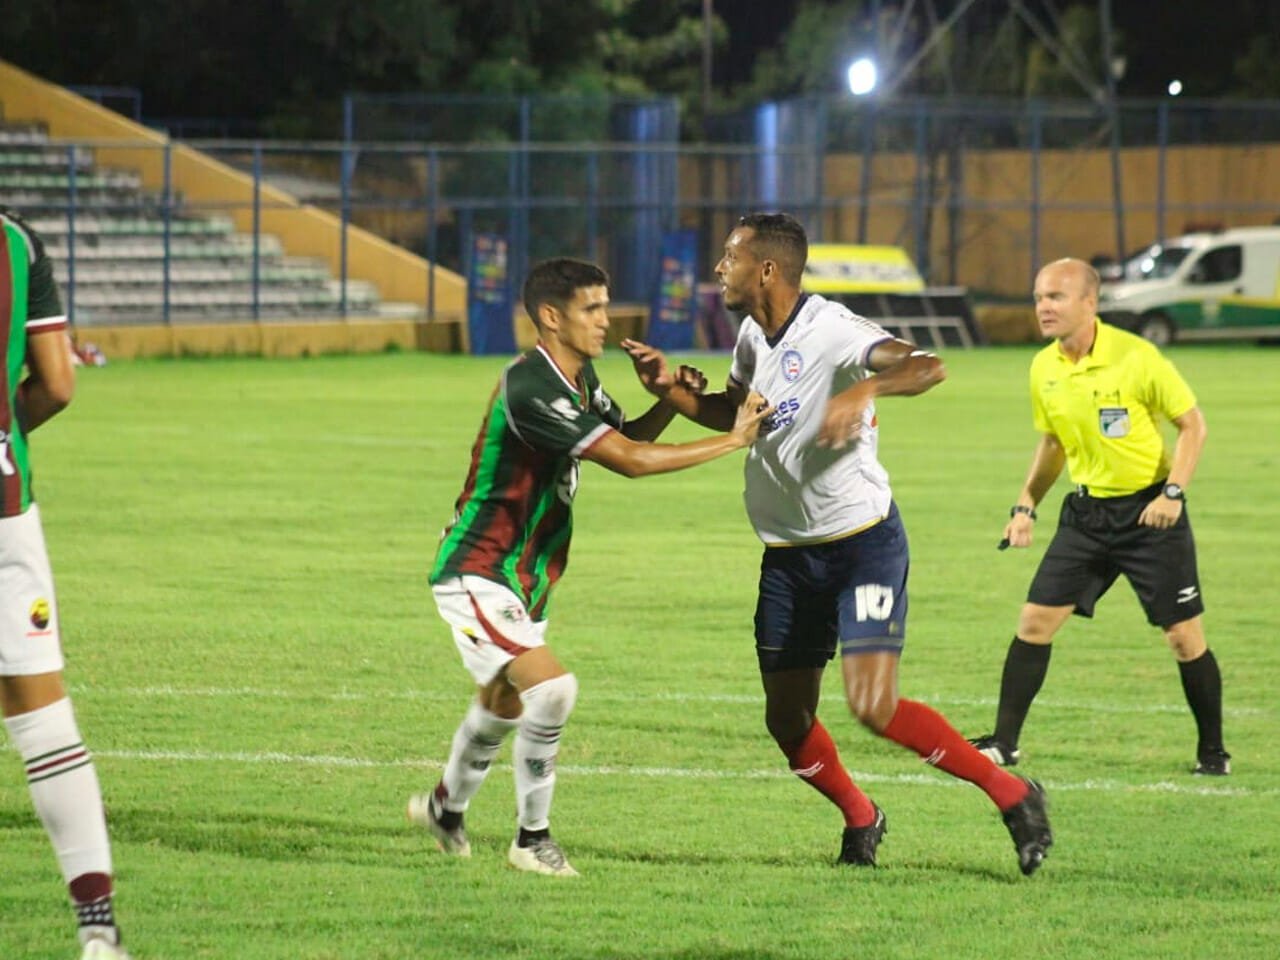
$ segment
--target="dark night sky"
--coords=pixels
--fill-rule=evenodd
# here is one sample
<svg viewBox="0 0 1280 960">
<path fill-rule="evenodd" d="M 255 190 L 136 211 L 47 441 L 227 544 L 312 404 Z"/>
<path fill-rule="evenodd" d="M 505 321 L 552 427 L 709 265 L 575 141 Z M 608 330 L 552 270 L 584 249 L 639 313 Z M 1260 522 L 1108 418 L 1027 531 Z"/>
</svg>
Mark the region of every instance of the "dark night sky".
<svg viewBox="0 0 1280 960">
<path fill-rule="evenodd" d="M 1171 78 L 1182 78 L 1187 97 L 1215 97 L 1228 93 L 1235 82 L 1234 61 L 1256 34 L 1280 34 L 1280 2 L 1270 4 L 1240 0 L 1112 0 L 1113 27 L 1127 62 L 1118 90 L 1122 96 L 1145 97 L 1163 95 Z M 714 9 L 730 28 L 730 49 L 715 66 L 717 85 L 741 83 L 748 78 L 755 53 L 776 44 L 799 6 L 798 0 L 780 0 L 770 3 L 715 0 Z M 1013 5 L 1007 0 L 979 0 L 963 16 L 967 30 L 987 29 L 1012 13 Z M 1043 12 L 1047 5 L 1061 14 L 1074 0 L 1023 0 L 1027 7 Z M 957 0 L 934 0 L 942 17 L 956 6 Z M 894 5 L 896 0 L 883 0 L 885 8 Z M 1241 13 L 1247 7 L 1253 14 Z"/>
</svg>

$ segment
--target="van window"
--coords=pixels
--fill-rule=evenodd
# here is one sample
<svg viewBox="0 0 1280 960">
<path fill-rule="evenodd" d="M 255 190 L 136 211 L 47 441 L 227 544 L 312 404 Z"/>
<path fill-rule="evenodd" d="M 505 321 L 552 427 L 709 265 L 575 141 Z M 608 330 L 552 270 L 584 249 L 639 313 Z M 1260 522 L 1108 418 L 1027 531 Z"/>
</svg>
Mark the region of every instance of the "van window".
<svg viewBox="0 0 1280 960">
<path fill-rule="evenodd" d="M 1194 284 L 1203 284 L 1227 282 L 1238 278 L 1242 270 L 1242 248 L 1239 244 L 1209 249 L 1193 266 L 1187 280 Z"/>
<path fill-rule="evenodd" d="M 1172 275 L 1191 251 L 1188 247 L 1163 247 L 1156 245 L 1125 262 L 1124 280 L 1142 280 L 1159 279 Z"/>
</svg>

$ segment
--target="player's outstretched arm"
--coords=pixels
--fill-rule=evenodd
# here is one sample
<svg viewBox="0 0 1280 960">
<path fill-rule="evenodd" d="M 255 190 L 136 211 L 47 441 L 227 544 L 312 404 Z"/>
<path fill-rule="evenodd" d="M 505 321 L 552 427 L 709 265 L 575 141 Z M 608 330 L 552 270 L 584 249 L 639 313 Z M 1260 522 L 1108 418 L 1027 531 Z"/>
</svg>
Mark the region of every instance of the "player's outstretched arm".
<svg viewBox="0 0 1280 960">
<path fill-rule="evenodd" d="M 28 375 L 18 388 L 19 415 L 22 428 L 29 433 L 68 406 L 74 394 L 75 377 L 68 338 L 63 330 L 33 333 L 29 338 L 27 354 Z"/>
<path fill-rule="evenodd" d="M 621 345 L 631 358 L 638 378 L 646 390 L 658 397 L 665 405 L 691 420 L 710 429 L 726 432 L 733 428 L 737 408 L 745 398 L 745 392 L 732 383 L 723 393 L 708 394 L 704 392 L 707 381 L 701 370 L 684 364 L 672 371 L 663 353 L 656 348 L 633 339 L 624 339 Z"/>
<path fill-rule="evenodd" d="M 759 394 L 750 393 L 736 411 L 732 426 L 728 433 L 681 444 L 664 444 L 634 441 L 612 430 L 584 452 L 582 458 L 596 462 L 616 473 L 629 477 L 636 477 L 677 471 L 698 465 L 751 445 L 757 438 L 761 424 L 774 411 Z"/>
</svg>

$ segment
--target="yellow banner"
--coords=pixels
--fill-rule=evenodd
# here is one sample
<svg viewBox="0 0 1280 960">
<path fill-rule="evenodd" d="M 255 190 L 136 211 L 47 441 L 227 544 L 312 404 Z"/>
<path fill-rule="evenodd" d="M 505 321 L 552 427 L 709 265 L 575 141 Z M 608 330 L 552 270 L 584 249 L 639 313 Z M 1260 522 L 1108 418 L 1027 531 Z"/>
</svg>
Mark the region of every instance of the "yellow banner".
<svg viewBox="0 0 1280 960">
<path fill-rule="evenodd" d="M 923 280 L 903 248 L 890 246 L 839 244 L 811 244 L 802 287 L 812 293 L 916 292 L 924 289 Z"/>
</svg>

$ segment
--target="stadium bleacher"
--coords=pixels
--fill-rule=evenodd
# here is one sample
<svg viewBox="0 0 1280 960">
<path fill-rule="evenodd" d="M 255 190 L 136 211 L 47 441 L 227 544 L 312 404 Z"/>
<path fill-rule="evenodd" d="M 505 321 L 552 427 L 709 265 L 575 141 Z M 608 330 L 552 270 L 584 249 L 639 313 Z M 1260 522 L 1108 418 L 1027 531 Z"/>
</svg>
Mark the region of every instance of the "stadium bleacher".
<svg viewBox="0 0 1280 960">
<path fill-rule="evenodd" d="M 368 282 L 349 279 L 344 288 L 321 260 L 288 256 L 275 236 L 263 234 L 255 238 L 237 232 L 230 217 L 185 208 L 179 195 L 166 221 L 161 198 L 145 191 L 137 172 L 97 168 L 91 148 L 55 145 L 38 125 L 0 125 L 0 195 L 8 206 L 22 214 L 43 237 L 77 327 L 164 322 L 172 322 L 202 322 L 224 319 L 296 319 L 303 317 L 333 317 L 345 312 L 367 314 L 381 313 L 377 289 Z"/>
</svg>

